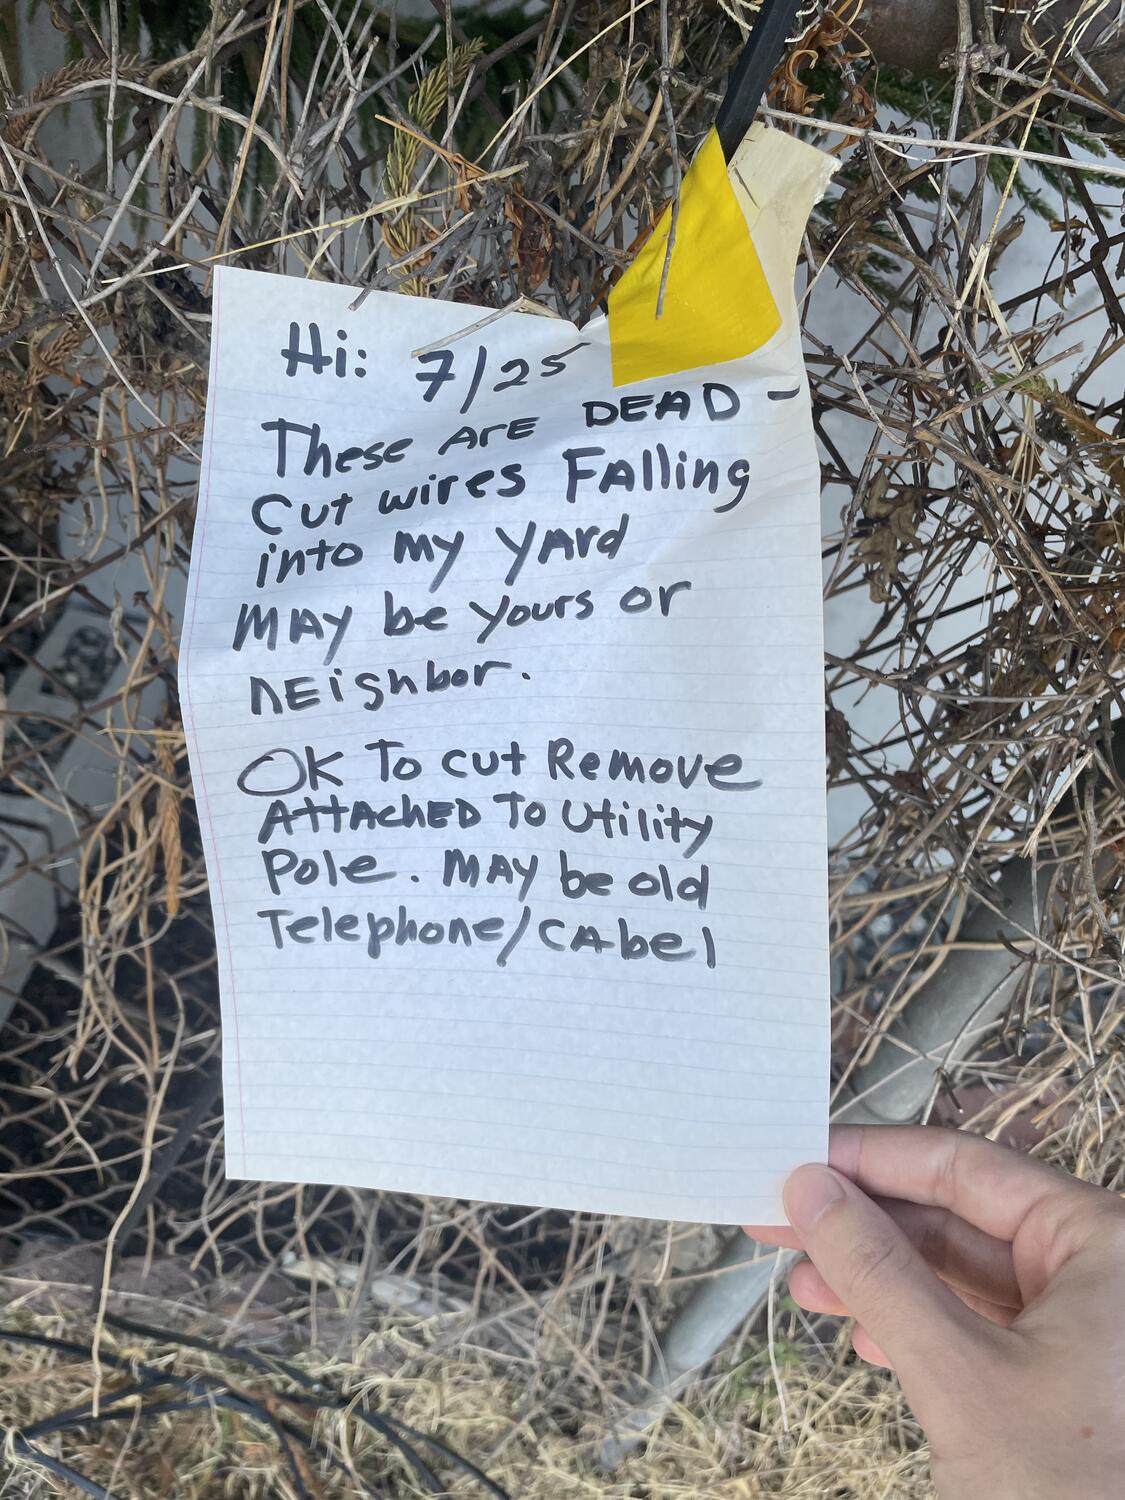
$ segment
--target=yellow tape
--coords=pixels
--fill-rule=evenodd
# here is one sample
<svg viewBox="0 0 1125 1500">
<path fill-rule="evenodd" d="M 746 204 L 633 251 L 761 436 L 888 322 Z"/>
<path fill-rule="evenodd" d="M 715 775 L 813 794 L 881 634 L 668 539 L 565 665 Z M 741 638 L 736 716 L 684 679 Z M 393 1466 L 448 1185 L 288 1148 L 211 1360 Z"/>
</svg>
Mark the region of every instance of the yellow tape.
<svg viewBox="0 0 1125 1500">
<path fill-rule="evenodd" d="M 672 215 L 668 209 L 633 263 L 607 298 L 614 386 L 618 386 L 743 357 L 764 345 L 781 327 L 781 317 L 768 284 L 743 213 L 730 182 L 727 166 L 716 132 L 712 128 L 681 186 L 678 221 L 661 318 L 656 313 Z"/>
</svg>

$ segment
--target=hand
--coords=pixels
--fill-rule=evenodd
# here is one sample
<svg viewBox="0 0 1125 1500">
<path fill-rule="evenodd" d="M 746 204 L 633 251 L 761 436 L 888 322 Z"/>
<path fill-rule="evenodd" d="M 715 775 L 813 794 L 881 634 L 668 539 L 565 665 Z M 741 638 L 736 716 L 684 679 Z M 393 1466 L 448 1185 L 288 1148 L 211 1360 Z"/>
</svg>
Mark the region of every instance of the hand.
<svg viewBox="0 0 1125 1500">
<path fill-rule="evenodd" d="M 969 1134 L 928 1127 L 835 1127 L 828 1166 L 803 1166 L 788 1179 L 783 1197 L 791 1228 L 747 1226 L 757 1240 L 807 1252 L 790 1276 L 793 1299 L 809 1311 L 856 1317 L 853 1344 L 861 1358 L 893 1368 L 930 1441 L 934 1481 L 942 1500 L 1108 1500 L 1125 1495 L 1125 1204 L 1116 1196 Z"/>
</svg>

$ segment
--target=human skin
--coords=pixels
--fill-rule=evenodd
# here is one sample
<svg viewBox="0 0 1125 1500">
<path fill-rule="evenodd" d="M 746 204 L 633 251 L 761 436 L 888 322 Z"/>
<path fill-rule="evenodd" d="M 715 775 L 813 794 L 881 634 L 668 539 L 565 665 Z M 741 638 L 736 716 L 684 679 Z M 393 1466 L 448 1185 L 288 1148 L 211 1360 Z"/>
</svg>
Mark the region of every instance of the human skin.
<svg viewBox="0 0 1125 1500">
<path fill-rule="evenodd" d="M 783 1195 L 789 1226 L 746 1226 L 755 1240 L 806 1252 L 789 1277 L 792 1297 L 809 1311 L 855 1317 L 853 1345 L 863 1359 L 893 1368 L 930 1442 L 934 1483 L 942 1500 L 1116 1500 L 1125 1493 L 1125 1203 L 1118 1197 L 973 1135 L 927 1127 L 841 1127 L 833 1129 L 828 1166 L 806 1165 L 790 1176 Z"/>
</svg>

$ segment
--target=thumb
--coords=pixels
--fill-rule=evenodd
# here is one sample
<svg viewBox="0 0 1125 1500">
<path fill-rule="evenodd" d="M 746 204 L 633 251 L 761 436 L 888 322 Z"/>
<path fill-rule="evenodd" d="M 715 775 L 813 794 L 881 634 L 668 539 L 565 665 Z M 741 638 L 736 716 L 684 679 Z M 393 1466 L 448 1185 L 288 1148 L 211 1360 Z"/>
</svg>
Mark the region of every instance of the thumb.
<svg viewBox="0 0 1125 1500">
<path fill-rule="evenodd" d="M 958 1361 L 980 1337 L 981 1322 L 934 1273 L 892 1219 L 847 1178 L 825 1166 L 811 1165 L 796 1170 L 783 1189 L 786 1212 L 806 1252 L 825 1281 L 907 1381 L 913 1370 L 931 1372 L 945 1354 Z"/>
</svg>

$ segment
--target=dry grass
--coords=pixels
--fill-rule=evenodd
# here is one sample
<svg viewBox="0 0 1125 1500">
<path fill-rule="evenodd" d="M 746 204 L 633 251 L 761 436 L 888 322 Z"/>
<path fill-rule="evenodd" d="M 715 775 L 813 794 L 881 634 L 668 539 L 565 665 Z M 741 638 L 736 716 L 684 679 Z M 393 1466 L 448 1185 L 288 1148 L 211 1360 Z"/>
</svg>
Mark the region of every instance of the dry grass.
<svg viewBox="0 0 1125 1500">
<path fill-rule="evenodd" d="M 3 666 L 10 687 L 72 605 L 82 605 L 105 659 L 50 668 L 54 709 L 5 717 L 4 792 L 66 817 L 54 849 L 16 858 L 59 886 L 63 917 L 5 1032 L 0 1190 L 17 1270 L 71 1240 L 114 1249 L 114 1264 L 185 1267 L 187 1312 L 213 1343 L 255 1321 L 263 1277 L 284 1268 L 284 1346 L 338 1384 L 451 1441 L 521 1496 L 908 1496 L 925 1493 L 924 1454 L 889 1382 L 856 1368 L 792 1314 L 779 1327 L 788 1433 L 757 1331 L 689 1391 L 641 1456 L 612 1478 L 591 1469 L 596 1444 L 655 1366 L 660 1330 L 716 1249 L 709 1231 L 362 1193 L 224 1183 L 217 1160 L 218 1014 L 209 908 L 175 691 L 176 604 L 190 545 L 208 341 L 209 265 L 220 254 L 249 266 L 500 307 L 523 295 L 578 319 L 596 306 L 714 117 L 717 86 L 739 45 L 740 4 L 559 5 L 475 40 L 453 19 L 393 23 L 376 8 L 255 0 L 216 5 L 197 33 L 153 43 L 96 5 L 51 6 L 79 56 L 55 73 L 8 89 L 11 111 L 0 133 L 0 522 Z M 968 48 L 926 86 L 874 69 L 849 27 L 851 5 L 820 19 L 770 95 L 780 129 L 811 110 L 841 130 L 814 134 L 845 157 L 836 191 L 810 226 L 800 275 L 826 487 L 839 524 L 826 539 L 829 607 L 855 591 L 873 603 L 870 633 L 847 658 L 829 658 L 829 780 L 864 790 L 866 812 L 835 854 L 836 1053 L 839 1088 L 954 942 L 965 910 L 1014 854 L 1034 861 L 1040 894 L 1012 1011 L 935 1083 L 932 1115 L 1025 1143 L 1108 1186 L 1123 1185 L 1122 906 L 1125 820 L 1114 750 L 1125 628 L 1121 439 L 1125 408 L 1090 394 L 1125 342 L 1115 283 L 1121 272 L 1119 114 L 1100 106 L 1072 34 L 998 58 Z M 269 1427 L 223 1410 L 144 1414 L 58 1437 L 59 1453 L 118 1495 L 300 1493 Z M 27 1345 L 3 1347 L 0 1408 L 20 1426 L 90 1396 L 92 1367 Z M 995 291 L 1016 204 L 1056 219 L 1057 249 L 1028 295 Z M 103 1277 L 87 1263 L 64 1312 L 50 1315 L 9 1267 L 12 1322 L 87 1342 Z M 394 1496 L 418 1492 L 379 1442 L 329 1418 L 319 1434 Z M 55 774 L 71 737 L 112 754 L 114 793 L 90 808 Z M 818 339 L 822 308 L 840 298 L 866 314 L 866 335 L 847 350 Z M 44 144 L 60 109 L 86 129 L 91 150 L 75 170 Z M 224 1358 L 148 1346 L 148 1359 L 250 1385 Z M 312 1496 L 351 1493 L 321 1454 L 301 1482 Z M 865 694 L 885 704 L 886 732 L 866 739 L 851 722 Z M 14 1493 L 49 1494 L 51 1482 L 21 1462 L 6 1484 Z M 374 1274 L 401 1278 L 412 1314 L 371 1292 Z M 145 1316 L 167 1324 L 183 1297 L 164 1289 Z M 897 111 L 893 140 L 873 130 L 875 101 Z M 122 598 L 109 582 L 123 552 L 137 568 Z M 1104 181 L 1085 158 L 1105 140 Z"/>
<path fill-rule="evenodd" d="M 742 1500 L 771 1495 L 848 1500 L 911 1499 L 930 1495 L 922 1437 L 890 1379 L 848 1359 L 845 1340 L 834 1345 L 780 1343 L 786 1417 L 768 1375 L 768 1352 L 755 1340 L 737 1366 L 700 1389 L 691 1405 L 673 1408 L 653 1435 L 649 1453 L 632 1458 L 611 1476 L 595 1468 L 600 1425 L 565 1399 L 552 1402 L 550 1349 L 545 1350 L 535 1379 L 547 1392 L 538 1411 L 529 1404 L 527 1382 L 517 1362 L 468 1347 L 433 1353 L 440 1336 L 431 1323 L 392 1316 L 346 1360 L 301 1359 L 284 1374 L 257 1371 L 237 1358 L 109 1331 L 104 1357 L 121 1362 L 103 1381 L 98 1418 L 46 1431 L 50 1418 L 73 1409 L 88 1418 L 94 1380 L 90 1358 L 37 1345 L 0 1345 L 0 1385 L 9 1419 L 37 1448 L 118 1494 L 189 1500 L 278 1495 L 295 1500 L 358 1500 L 373 1493 L 397 1500 L 433 1493 L 406 1458 L 356 1412 L 394 1418 L 415 1433 L 433 1433 L 484 1468 L 498 1490 L 525 1500 L 575 1500 L 596 1494 L 610 1500 Z M 408 1434 L 406 1441 L 432 1468 L 442 1494 L 485 1495 L 484 1486 Z M 25 1315 L 15 1321 L 23 1336 L 84 1342 L 90 1325 Z M 52 1493 L 51 1482 L 20 1466 L 17 1493 L 30 1497 Z M 288 1452 L 270 1421 L 289 1420 Z M 195 1400 L 193 1409 L 168 1412 L 169 1402 Z M 309 1399 L 343 1409 L 311 1410 Z M 292 1375 L 315 1384 L 313 1397 Z"/>
</svg>

